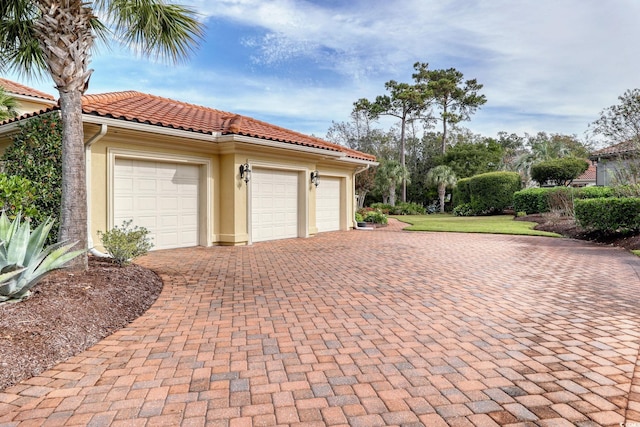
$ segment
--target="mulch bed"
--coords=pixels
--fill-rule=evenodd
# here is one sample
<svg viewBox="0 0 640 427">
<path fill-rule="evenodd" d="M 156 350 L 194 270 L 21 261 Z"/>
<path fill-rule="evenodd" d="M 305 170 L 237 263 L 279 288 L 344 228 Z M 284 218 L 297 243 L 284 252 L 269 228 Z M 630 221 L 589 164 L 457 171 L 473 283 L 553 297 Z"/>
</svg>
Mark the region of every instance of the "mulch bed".
<svg viewBox="0 0 640 427">
<path fill-rule="evenodd" d="M 81 352 L 117 330 L 125 326 L 145 312 L 156 300 L 162 288 L 162 281 L 154 272 L 136 265 L 120 267 L 108 259 L 89 257 L 89 271 L 79 273 L 68 270 L 55 271 L 34 288 L 34 294 L 24 302 L 0 305 L 0 390 L 38 374 L 55 365 Z"/>
</svg>

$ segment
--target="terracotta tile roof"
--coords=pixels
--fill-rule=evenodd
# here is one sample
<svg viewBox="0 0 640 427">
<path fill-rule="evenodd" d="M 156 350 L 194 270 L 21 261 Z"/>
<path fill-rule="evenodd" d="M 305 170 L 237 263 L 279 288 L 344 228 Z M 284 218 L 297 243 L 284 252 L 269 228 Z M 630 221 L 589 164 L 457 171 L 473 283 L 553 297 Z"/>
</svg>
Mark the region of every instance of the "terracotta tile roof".
<svg viewBox="0 0 640 427">
<path fill-rule="evenodd" d="M 610 157 L 630 152 L 637 151 L 639 146 L 637 142 L 630 140 L 617 144 L 595 151 L 591 153 L 590 158 L 605 157 Z"/>
<path fill-rule="evenodd" d="M 577 177 L 574 181 L 596 181 L 596 167 L 594 164 L 590 163 L 589 162 L 589 166 L 587 170 L 581 175 Z"/>
<path fill-rule="evenodd" d="M 331 143 L 318 138 L 309 136 L 248 117 L 170 99 L 133 91 L 126 91 L 83 96 L 83 113 L 118 119 L 207 134 L 218 132 L 224 135 L 241 135 L 345 153 L 349 157 L 358 159 L 375 161 L 375 156 L 349 149 L 340 145 Z"/>
<path fill-rule="evenodd" d="M 55 101 L 55 99 L 53 96 L 26 86 L 0 77 L 0 84 L 6 91 L 17 95 L 21 95 L 44 99 L 46 100 Z"/>
</svg>

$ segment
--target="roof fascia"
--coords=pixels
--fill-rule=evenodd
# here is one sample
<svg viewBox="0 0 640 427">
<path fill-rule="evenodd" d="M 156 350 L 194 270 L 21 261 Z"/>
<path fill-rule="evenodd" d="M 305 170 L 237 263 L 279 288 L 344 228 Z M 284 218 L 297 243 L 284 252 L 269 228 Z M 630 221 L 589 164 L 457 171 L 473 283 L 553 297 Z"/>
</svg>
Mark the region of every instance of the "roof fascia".
<svg viewBox="0 0 640 427">
<path fill-rule="evenodd" d="M 291 143 L 267 139 L 258 138 L 241 135 L 224 135 L 217 140 L 220 142 L 240 142 L 250 144 L 297 151 L 307 153 L 321 155 L 328 157 L 341 159 L 346 156 L 344 152 L 333 151 L 325 149 L 304 146 Z"/>
<path fill-rule="evenodd" d="M 11 95 L 11 97 L 17 99 L 17 100 L 33 102 L 34 103 L 45 104 L 53 106 L 57 105 L 57 101 L 39 97 L 20 94 L 9 92 Z"/>
<path fill-rule="evenodd" d="M 185 130 L 129 121 L 121 119 L 108 118 L 84 113 L 82 119 L 84 123 L 88 123 L 100 125 L 105 124 L 111 127 L 119 128 L 136 131 L 159 134 L 169 136 L 174 136 L 184 138 L 214 142 L 216 141 L 220 133 L 214 132 L 208 134 Z"/>
</svg>

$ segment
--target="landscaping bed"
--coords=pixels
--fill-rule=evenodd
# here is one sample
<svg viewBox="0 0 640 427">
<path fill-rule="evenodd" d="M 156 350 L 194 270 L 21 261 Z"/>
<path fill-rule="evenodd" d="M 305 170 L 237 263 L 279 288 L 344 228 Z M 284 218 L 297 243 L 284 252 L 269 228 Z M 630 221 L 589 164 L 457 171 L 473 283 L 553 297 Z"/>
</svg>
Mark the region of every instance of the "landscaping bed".
<svg viewBox="0 0 640 427">
<path fill-rule="evenodd" d="M 0 305 L 0 390 L 38 374 L 70 357 L 79 353 L 141 316 L 155 302 L 162 288 L 162 281 L 153 271 L 135 265 L 119 267 L 109 259 L 89 257 L 89 270 L 80 273 L 63 270 L 55 271 L 34 288 L 34 294 L 24 302 Z"/>
<path fill-rule="evenodd" d="M 640 235 L 609 235 L 597 232 L 590 232 L 577 225 L 572 217 L 561 216 L 551 213 L 544 213 L 524 216 L 516 218 L 517 220 L 533 222 L 537 223 L 536 230 L 547 231 L 557 233 L 566 237 L 590 241 L 601 244 L 621 247 L 630 250 L 640 250 Z"/>
</svg>

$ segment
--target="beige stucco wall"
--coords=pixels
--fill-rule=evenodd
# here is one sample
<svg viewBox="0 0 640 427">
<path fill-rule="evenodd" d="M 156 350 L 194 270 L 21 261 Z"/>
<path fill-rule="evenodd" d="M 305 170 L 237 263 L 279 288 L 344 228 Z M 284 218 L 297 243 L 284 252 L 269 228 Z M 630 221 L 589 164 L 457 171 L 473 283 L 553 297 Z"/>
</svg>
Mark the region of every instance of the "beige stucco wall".
<svg viewBox="0 0 640 427">
<path fill-rule="evenodd" d="M 302 216 L 298 219 L 304 224 L 298 235 L 305 237 L 317 234 L 315 187 L 310 183 L 309 172 L 318 169 L 320 176 L 320 186 L 324 175 L 341 178 L 341 229 L 346 230 L 353 227 L 353 173 L 357 166 L 346 162 L 339 163 L 324 159 L 314 153 L 299 153 L 292 150 L 275 149 L 262 145 L 256 146 L 246 142 L 225 141 L 221 142 L 191 140 L 116 128 L 109 126 L 106 134 L 90 147 L 90 232 L 96 249 L 102 250 L 97 230 L 105 231 L 116 225 L 111 223 L 112 174 L 113 158 L 124 155 L 144 159 L 145 155 L 166 161 L 179 157 L 206 162 L 210 165 L 201 169 L 208 175 L 203 178 L 207 189 L 206 197 L 200 198 L 208 205 L 201 210 L 205 223 L 199 225 L 209 231 L 199 243 L 204 246 L 221 244 L 226 245 L 245 245 L 250 241 L 249 197 L 251 190 L 251 181 L 247 185 L 239 176 L 239 166 L 247 162 L 254 168 L 279 169 L 298 172 L 301 184 L 299 190 Z M 89 140 L 100 131 L 100 127 L 96 125 L 85 125 L 85 139 Z"/>
</svg>

